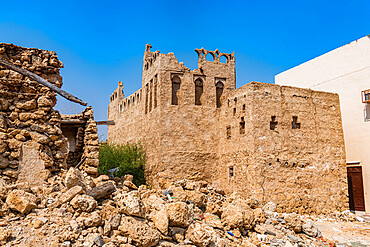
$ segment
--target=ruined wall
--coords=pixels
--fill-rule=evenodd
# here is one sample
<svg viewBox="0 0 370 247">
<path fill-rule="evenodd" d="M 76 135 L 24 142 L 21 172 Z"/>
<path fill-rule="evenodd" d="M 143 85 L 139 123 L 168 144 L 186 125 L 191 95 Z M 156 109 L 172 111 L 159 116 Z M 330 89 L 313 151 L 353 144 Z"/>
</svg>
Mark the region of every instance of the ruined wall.
<svg viewBox="0 0 370 247">
<path fill-rule="evenodd" d="M 108 141 L 112 143 L 142 142 L 146 148 L 148 157 L 147 171 L 149 182 L 156 186 L 162 177 L 173 181 L 184 178 L 216 182 L 229 193 L 236 192 L 255 198 L 261 202 L 272 200 L 277 203 L 280 211 L 319 212 L 323 210 L 346 209 L 345 155 L 338 95 L 309 90 L 262 83 L 250 83 L 235 91 L 235 61 L 234 54 L 221 53 L 217 50 L 213 52 L 202 49 L 196 49 L 198 56 L 198 69 L 192 71 L 177 60 L 173 53 L 165 54 L 151 52 L 148 44 L 144 56 L 142 89 L 125 98 L 122 92 L 123 87 L 121 82 L 111 97 L 107 118 L 114 120 L 117 125 L 108 127 Z M 206 55 L 213 56 L 213 61 L 206 61 Z M 222 63 L 220 57 L 226 56 L 226 62 Z"/>
<path fill-rule="evenodd" d="M 74 167 L 78 166 L 79 169 L 82 170 L 91 175 L 98 175 L 99 157 L 99 143 L 97 131 L 97 126 L 94 120 L 93 110 L 91 107 L 87 107 L 82 113 L 73 115 L 62 115 L 62 119 L 61 121 L 62 125 L 61 127 L 63 135 L 68 138 L 69 146 L 69 151 L 66 163 L 68 167 Z"/>
<path fill-rule="evenodd" d="M 13 181 L 17 179 L 19 173 L 25 169 L 32 171 L 32 167 L 41 164 L 37 171 L 43 170 L 43 167 L 51 171 L 59 170 L 65 164 L 66 152 L 66 139 L 62 134 L 60 127 L 60 114 L 52 108 L 56 103 L 56 94 L 47 88 L 16 72 L 0 67 L 0 170 L 2 178 L 8 181 Z M 59 61 L 55 52 L 36 49 L 29 49 L 20 47 L 10 44 L 0 44 L 0 59 L 14 64 L 35 73 L 40 76 L 59 87 L 62 87 L 62 79 L 59 73 L 59 69 L 64 65 Z M 40 161 L 30 162 L 34 158 Z M 34 157 L 34 154 L 39 154 L 39 157 Z"/>
<path fill-rule="evenodd" d="M 242 87 L 228 97 L 229 105 L 223 106 L 220 118 L 220 131 L 219 162 L 215 180 L 229 192 L 237 191 L 248 197 L 252 197 L 262 202 L 274 201 L 280 211 L 288 212 L 292 211 L 303 213 L 319 212 L 327 213 L 331 210 L 343 210 L 347 208 L 347 193 L 344 140 L 340 112 L 338 95 L 304 89 L 252 82 Z M 227 128 L 231 128 L 228 138 Z"/>
<path fill-rule="evenodd" d="M 216 83 L 222 83 L 222 95 L 235 90 L 235 63 L 233 54 L 226 54 L 229 58 L 226 64 L 219 61 L 220 53 L 207 51 L 203 49 L 196 50 L 198 54 L 198 69 L 191 71 L 175 60 L 174 65 L 162 72 L 160 81 L 162 93 L 161 106 L 161 115 L 162 129 L 161 142 L 162 160 L 159 169 L 160 173 L 155 178 L 163 177 L 167 179 L 177 179 L 187 178 L 200 180 L 201 179 L 211 181 L 214 167 L 217 161 L 217 154 L 218 136 L 217 127 L 219 111 L 216 102 Z M 172 83 L 175 77 L 180 79 L 180 87 L 177 94 L 178 98 L 177 105 L 172 104 Z M 207 52 L 215 57 L 213 61 L 206 61 Z M 197 97 L 197 86 L 201 89 L 200 98 Z"/>
<path fill-rule="evenodd" d="M 56 172 L 63 168 L 76 165 L 81 159 L 85 160 L 79 167 L 91 175 L 96 175 L 99 162 L 99 147 L 96 123 L 94 120 L 92 108 L 88 107 L 80 114 L 62 118 L 58 111 L 53 109 L 57 100 L 54 92 L 38 83 L 16 72 L 0 67 L 0 176 L 8 182 L 16 181 L 34 186 L 41 185 L 50 172 Z M 55 52 L 21 47 L 10 44 L 0 44 L 0 59 L 21 67 L 38 75 L 59 87 L 62 87 L 62 78 L 59 74 L 59 69 L 64 66 L 58 59 Z M 74 129 L 61 124 L 66 120 L 72 120 L 83 121 L 82 125 Z M 69 149 L 74 150 L 69 153 Z"/>
<path fill-rule="evenodd" d="M 216 95 L 216 85 L 222 85 L 223 94 L 233 91 L 235 87 L 235 63 L 233 54 L 227 54 L 197 49 L 198 57 L 198 69 L 191 71 L 176 59 L 173 53 L 161 54 L 157 51 L 152 53 L 148 44 L 144 55 L 142 89 L 125 98 L 122 92 L 123 87 L 121 83 L 111 96 L 111 100 L 108 110 L 108 118 L 114 120 L 116 124 L 108 127 L 108 141 L 114 143 L 143 142 L 147 150 L 147 172 L 151 181 L 161 177 L 169 178 L 174 180 L 186 177 L 194 179 L 209 179 L 213 176 L 210 168 L 216 164 L 217 156 L 217 147 L 218 135 L 216 126 L 219 108 L 217 108 Z M 175 79 L 179 84 L 176 96 L 176 105 L 173 101 L 173 90 L 172 85 Z M 194 98 L 197 85 L 202 88 L 198 101 Z M 205 61 L 208 53 L 214 57 L 214 61 Z M 227 57 L 227 62 L 221 63 L 219 59 L 222 55 Z"/>
</svg>

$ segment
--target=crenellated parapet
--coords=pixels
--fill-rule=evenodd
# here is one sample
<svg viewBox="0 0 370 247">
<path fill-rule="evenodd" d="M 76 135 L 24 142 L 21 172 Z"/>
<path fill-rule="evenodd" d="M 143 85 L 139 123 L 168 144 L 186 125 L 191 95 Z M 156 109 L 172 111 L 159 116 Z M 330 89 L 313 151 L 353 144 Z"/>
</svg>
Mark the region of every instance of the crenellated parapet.
<svg viewBox="0 0 370 247">
<path fill-rule="evenodd" d="M 218 63 L 224 63 L 222 62 L 221 62 L 221 58 L 224 57 L 226 58 L 226 64 L 235 64 L 235 56 L 234 52 L 232 53 L 222 53 L 217 49 L 214 51 L 206 50 L 202 47 L 201 49 L 195 49 L 198 55 L 198 63 L 206 61 L 206 58 L 209 53 L 213 58 L 213 62 Z"/>
<path fill-rule="evenodd" d="M 152 46 L 150 44 L 146 44 L 145 52 L 144 54 L 143 65 L 143 69 L 144 71 L 149 69 L 152 66 L 159 56 L 160 52 L 158 51 L 152 52 L 151 50 Z"/>
<path fill-rule="evenodd" d="M 123 82 L 121 81 L 119 81 L 117 89 L 111 94 L 110 98 L 110 102 L 115 101 L 117 99 L 122 99 L 124 98 L 123 87 Z"/>
</svg>

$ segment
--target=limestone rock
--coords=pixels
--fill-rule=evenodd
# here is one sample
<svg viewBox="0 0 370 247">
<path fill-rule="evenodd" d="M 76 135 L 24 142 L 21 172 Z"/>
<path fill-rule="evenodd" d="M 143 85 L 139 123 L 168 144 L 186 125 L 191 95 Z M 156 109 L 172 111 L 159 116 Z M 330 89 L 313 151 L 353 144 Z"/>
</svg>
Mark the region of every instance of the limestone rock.
<svg viewBox="0 0 370 247">
<path fill-rule="evenodd" d="M 201 247 L 205 247 L 209 245 L 211 243 L 213 230 L 210 226 L 196 222 L 197 223 L 194 223 L 189 226 L 185 236 L 188 239 L 194 244 L 197 246 Z"/>
<path fill-rule="evenodd" d="M 185 238 L 185 235 L 186 229 L 177 227 L 170 227 L 170 235 L 171 235 L 173 240 L 177 242 L 183 242 Z"/>
<path fill-rule="evenodd" d="M 183 188 L 180 186 L 170 186 L 168 190 L 166 191 L 172 191 L 173 195 L 173 197 L 177 200 L 185 202 L 187 199 L 187 195 Z"/>
<path fill-rule="evenodd" d="M 84 225 L 87 227 L 97 227 L 101 225 L 102 224 L 102 220 L 100 215 L 96 212 L 93 212 L 90 216 L 85 218 L 84 221 Z"/>
<path fill-rule="evenodd" d="M 86 238 L 83 244 L 84 247 L 91 247 L 95 246 L 95 244 L 98 246 L 102 246 L 104 245 L 100 245 L 96 244 L 96 239 L 99 244 L 99 242 L 102 243 L 99 240 L 101 239 L 99 235 L 100 234 L 94 233 L 90 233 Z"/>
<path fill-rule="evenodd" d="M 264 211 L 272 212 L 276 212 L 276 204 L 272 202 L 269 202 L 263 206 L 262 209 Z"/>
<path fill-rule="evenodd" d="M 222 224 L 228 229 L 232 229 L 242 227 L 244 222 L 243 216 L 243 212 L 240 207 L 234 206 L 236 205 L 228 204 L 224 209 L 221 217 L 222 221 Z"/>
<path fill-rule="evenodd" d="M 6 99 L 4 99 L 0 98 L 0 111 L 6 111 L 8 108 L 10 104 L 9 103 Z"/>
<path fill-rule="evenodd" d="M 91 189 L 91 187 L 87 184 L 93 182 L 92 180 L 86 181 L 86 180 L 83 175 L 78 169 L 71 167 L 68 171 L 65 178 L 65 184 L 67 188 L 71 188 L 75 186 L 80 186 L 85 190 Z"/>
<path fill-rule="evenodd" d="M 311 237 L 320 237 L 321 235 L 321 233 L 317 226 L 317 225 L 314 224 L 312 220 L 307 220 L 302 226 L 302 232 Z"/>
<path fill-rule="evenodd" d="M 73 207 L 73 208 L 77 210 L 78 209 L 84 212 L 90 212 L 94 210 L 97 206 L 97 202 L 93 197 L 86 195 L 77 195 L 72 199 L 71 204 Z"/>
<path fill-rule="evenodd" d="M 285 215 L 284 219 L 288 228 L 292 230 L 297 233 L 301 232 L 302 230 L 302 225 L 303 223 L 299 216 L 295 213 L 293 213 Z"/>
<path fill-rule="evenodd" d="M 174 203 L 171 203 L 166 205 L 166 209 L 169 217 L 169 225 L 172 226 L 186 227 L 190 225 L 193 221 L 194 213 L 191 207 L 187 204 L 183 202 L 178 202 Z"/>
<path fill-rule="evenodd" d="M 254 213 L 253 211 L 249 209 L 250 210 L 244 210 L 243 212 L 243 216 L 244 228 L 247 229 L 252 229 L 254 225 L 255 222 Z"/>
<path fill-rule="evenodd" d="M 37 229 L 43 226 L 43 225 L 47 223 L 48 219 L 44 217 L 40 217 L 36 219 L 33 222 L 33 226 L 36 230 Z"/>
<path fill-rule="evenodd" d="M 3 227 L 1 227 L 0 230 L 0 244 L 5 244 L 5 243 L 11 236 L 11 231 Z"/>
<path fill-rule="evenodd" d="M 46 144 L 51 140 L 46 136 L 37 132 L 29 132 L 30 135 L 33 141 L 43 144 Z"/>
<path fill-rule="evenodd" d="M 75 186 L 71 188 L 66 192 L 59 197 L 58 201 L 62 204 L 68 202 L 73 199 L 76 195 L 84 193 L 83 192 L 83 190 L 81 186 Z"/>
<path fill-rule="evenodd" d="M 221 220 L 217 215 L 208 213 L 205 213 L 204 215 L 204 219 L 206 223 L 207 223 L 211 226 L 215 228 L 223 229 L 223 226 Z"/>
<path fill-rule="evenodd" d="M 10 208 L 19 212 L 23 214 L 27 214 L 28 213 L 33 209 L 37 208 L 36 203 L 37 200 L 35 195 L 25 192 L 21 190 L 12 190 L 8 195 L 6 199 L 6 202 L 9 207 Z"/>
<path fill-rule="evenodd" d="M 206 199 L 204 194 L 199 192 L 200 191 L 188 190 L 186 192 L 187 200 L 191 200 L 198 208 L 200 208 L 204 205 L 205 199 Z"/>
<path fill-rule="evenodd" d="M 147 199 L 143 199 L 144 204 L 146 209 L 154 209 L 158 211 L 164 208 L 165 206 L 165 201 L 161 198 L 156 195 L 157 194 L 151 194 Z"/>
<path fill-rule="evenodd" d="M 156 212 L 155 216 L 153 217 L 153 221 L 155 226 L 159 231 L 165 235 L 169 235 L 168 234 L 169 221 L 167 213 L 165 210 L 161 210 L 161 211 Z"/>
<path fill-rule="evenodd" d="M 18 182 L 26 182 L 30 184 L 30 186 L 42 186 L 46 178 L 42 174 L 49 170 L 45 170 L 45 162 L 41 158 L 39 154 L 39 148 L 40 144 L 31 141 L 23 144 L 21 148 L 22 150 L 22 157 L 18 167 L 19 174 L 18 178 Z"/>
<path fill-rule="evenodd" d="M 262 209 L 261 208 L 257 208 L 253 210 L 254 218 L 255 223 L 264 223 L 266 220 L 266 216 Z"/>
<path fill-rule="evenodd" d="M 133 175 L 129 174 L 126 174 L 123 178 L 124 181 L 128 181 L 133 182 Z"/>
<path fill-rule="evenodd" d="M 16 106 L 17 108 L 27 110 L 31 110 L 36 108 L 37 107 L 37 103 L 35 99 L 34 99 L 27 101 L 22 103 L 22 102 L 17 103 Z"/>
<path fill-rule="evenodd" d="M 49 98 L 45 96 L 42 96 L 38 98 L 37 103 L 39 107 L 54 107 L 55 103 Z"/>
<path fill-rule="evenodd" d="M 127 180 L 125 180 L 124 183 L 124 185 L 131 189 L 133 189 L 137 190 L 138 189 L 136 185 L 131 181 Z"/>
<path fill-rule="evenodd" d="M 124 214 L 140 217 L 144 217 L 145 215 L 145 208 L 143 203 L 138 192 L 136 191 L 131 191 L 133 192 L 119 194 L 114 198 L 118 207 L 120 208 L 121 212 L 126 213 Z"/>
<path fill-rule="evenodd" d="M 124 235 L 129 237 L 134 241 L 137 246 L 148 247 L 154 246 L 159 242 L 160 238 L 160 233 L 156 230 L 152 228 L 142 219 L 132 217 L 128 216 L 130 217 L 122 217 L 120 226 L 119 227 L 119 231 Z"/>
</svg>

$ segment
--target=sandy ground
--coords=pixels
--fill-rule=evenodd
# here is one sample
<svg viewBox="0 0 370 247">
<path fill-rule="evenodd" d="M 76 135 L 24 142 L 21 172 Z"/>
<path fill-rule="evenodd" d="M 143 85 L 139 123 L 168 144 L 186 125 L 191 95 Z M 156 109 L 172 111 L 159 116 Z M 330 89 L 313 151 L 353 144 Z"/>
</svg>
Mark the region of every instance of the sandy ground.
<svg viewBox="0 0 370 247">
<path fill-rule="evenodd" d="M 332 222 L 321 220 L 314 221 L 318 226 L 324 238 L 332 241 L 337 243 L 337 246 L 370 246 L 370 222 Z"/>
</svg>

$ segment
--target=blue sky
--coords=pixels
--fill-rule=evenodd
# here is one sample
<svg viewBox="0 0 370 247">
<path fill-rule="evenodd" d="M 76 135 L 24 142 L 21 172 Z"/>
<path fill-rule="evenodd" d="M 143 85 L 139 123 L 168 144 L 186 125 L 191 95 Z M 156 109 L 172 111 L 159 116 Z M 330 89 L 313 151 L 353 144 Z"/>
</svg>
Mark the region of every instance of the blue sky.
<svg viewBox="0 0 370 247">
<path fill-rule="evenodd" d="M 63 89 L 79 97 L 93 106 L 96 120 L 106 120 L 109 96 L 117 86 L 118 81 L 123 81 L 127 96 L 141 87 L 142 58 L 146 42 L 150 43 L 154 49 L 163 53 L 174 52 L 178 60 L 184 62 L 187 67 L 193 69 L 197 68 L 197 56 L 193 49 L 203 47 L 209 50 L 218 49 L 222 52 L 236 52 L 237 88 L 251 81 L 257 81 L 273 83 L 274 75 L 361 37 L 370 34 L 370 0 L 352 1 L 338 0 L 282 1 L 248 1 L 189 0 L 124 1 L 37 1 L 14 1 L 2 1 L 0 19 L 0 42 L 56 51 L 65 68 L 61 70 L 64 82 Z M 57 107 L 63 113 L 77 113 L 83 108 L 60 98 Z M 104 138 L 107 128 L 101 128 L 100 135 Z"/>
</svg>

